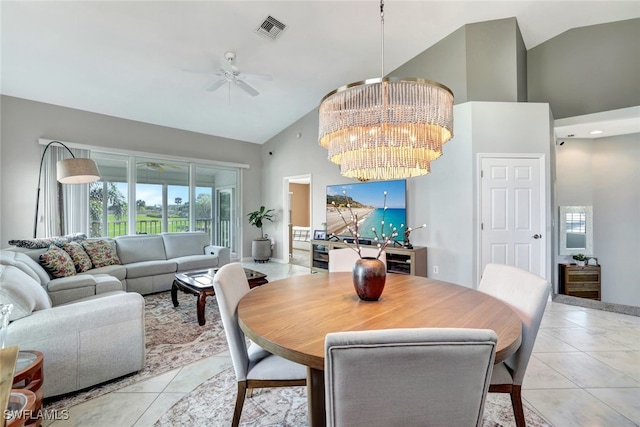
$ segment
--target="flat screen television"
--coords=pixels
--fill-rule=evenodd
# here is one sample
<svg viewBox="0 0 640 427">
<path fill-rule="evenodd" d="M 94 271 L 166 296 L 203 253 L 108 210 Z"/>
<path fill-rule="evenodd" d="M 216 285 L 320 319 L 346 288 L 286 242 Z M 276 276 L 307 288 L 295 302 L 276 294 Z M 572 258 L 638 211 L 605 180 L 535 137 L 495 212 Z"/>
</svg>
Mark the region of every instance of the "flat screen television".
<svg viewBox="0 0 640 427">
<path fill-rule="evenodd" d="M 326 236 L 337 235 L 341 240 L 352 238 L 343 220 L 338 213 L 338 208 L 346 221 L 350 224 L 351 214 L 346 206 L 347 202 L 351 205 L 352 209 L 358 216 L 360 240 L 373 240 L 375 235 L 371 228 L 374 228 L 380 237 L 383 218 L 384 216 L 384 233 L 389 235 L 391 223 L 397 230 L 398 240 L 402 240 L 406 225 L 406 180 L 384 181 L 330 185 L 326 187 L 326 221 L 327 227 Z M 385 191 L 387 192 L 386 201 L 387 209 L 384 211 Z"/>
</svg>

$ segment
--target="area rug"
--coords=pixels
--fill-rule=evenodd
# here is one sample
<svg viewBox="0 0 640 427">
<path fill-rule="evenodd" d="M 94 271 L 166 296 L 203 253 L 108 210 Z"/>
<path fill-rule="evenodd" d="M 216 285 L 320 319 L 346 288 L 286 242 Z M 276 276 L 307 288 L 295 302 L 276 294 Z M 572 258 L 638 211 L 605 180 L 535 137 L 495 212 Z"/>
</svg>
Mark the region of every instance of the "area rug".
<svg viewBox="0 0 640 427">
<path fill-rule="evenodd" d="M 179 307 L 173 307 L 170 291 L 145 296 L 145 335 L 146 359 L 144 368 L 137 373 L 95 386 L 79 392 L 51 399 L 45 400 L 45 409 L 61 410 L 133 384 L 145 380 L 227 350 L 227 344 L 215 297 L 208 297 L 205 307 L 206 325 L 198 326 L 196 311 L 196 296 L 178 293 Z"/>
<path fill-rule="evenodd" d="M 193 426 L 227 426 L 231 424 L 235 402 L 237 386 L 233 370 L 229 368 L 209 379 L 180 400 L 154 424 L 154 427 Z M 306 387 L 287 387 L 255 390 L 252 397 L 245 400 L 240 425 L 244 427 L 299 427 L 308 426 Z M 508 394 L 493 394 L 488 395 L 485 406 L 483 427 L 516 426 Z M 552 426 L 525 403 L 524 409 L 527 426 L 532 427 Z"/>
</svg>

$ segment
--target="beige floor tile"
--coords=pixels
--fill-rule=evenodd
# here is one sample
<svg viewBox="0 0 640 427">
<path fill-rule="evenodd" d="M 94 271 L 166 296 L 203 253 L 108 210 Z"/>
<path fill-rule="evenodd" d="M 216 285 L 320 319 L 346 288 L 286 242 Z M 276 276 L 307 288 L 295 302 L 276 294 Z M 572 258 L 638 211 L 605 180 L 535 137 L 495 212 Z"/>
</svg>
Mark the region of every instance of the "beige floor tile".
<svg viewBox="0 0 640 427">
<path fill-rule="evenodd" d="M 175 393 L 187 393 L 206 380 L 223 370 L 231 366 L 230 358 L 224 357 L 210 357 L 186 366 L 185 366 L 167 386 L 164 392 Z"/>
<path fill-rule="evenodd" d="M 630 420 L 584 390 L 580 389 L 559 389 L 555 390 L 523 390 L 523 398 L 537 410 L 544 417 L 556 427 L 583 427 L 587 426 L 618 427 L 627 427 L 636 426 Z"/>
<path fill-rule="evenodd" d="M 582 311 L 585 309 L 584 308 L 577 306 L 553 302 L 549 302 L 546 307 L 545 312 L 557 312 L 578 311 Z"/>
<path fill-rule="evenodd" d="M 134 427 L 152 427 L 157 420 L 165 413 L 177 402 L 187 394 L 185 393 L 162 393 L 149 407 L 133 426 Z"/>
<path fill-rule="evenodd" d="M 561 315 L 563 313 L 555 312 L 551 312 L 544 315 L 540 326 L 541 329 L 550 328 L 563 328 L 567 327 L 572 328 L 582 326 L 577 323 L 567 319 Z"/>
<path fill-rule="evenodd" d="M 640 387 L 640 383 L 635 379 L 616 370 L 594 358 L 584 353 L 538 353 L 534 356 L 541 361 L 548 365 L 568 379 L 582 388 L 593 387 Z"/>
<path fill-rule="evenodd" d="M 622 326 L 615 321 L 610 320 L 606 318 L 600 317 L 595 316 L 589 312 L 583 310 L 581 311 L 568 311 L 560 313 L 556 313 L 555 315 L 570 321 L 584 327 L 597 327 L 610 328 L 618 326 Z"/>
<path fill-rule="evenodd" d="M 640 382 L 640 351 L 623 351 L 621 352 L 587 352 L 588 355 L 595 358 L 605 364 L 629 376 Z M 640 401 L 640 396 L 638 396 L 638 400 Z"/>
<path fill-rule="evenodd" d="M 50 426 L 55 427 L 115 427 L 132 426 L 142 415 L 158 396 L 158 393 L 109 393 L 109 394 L 96 398 L 70 408 L 70 419 L 63 421 L 56 421 Z"/>
<path fill-rule="evenodd" d="M 553 369 L 543 362 L 538 359 L 534 356 L 532 356 L 529 362 L 523 383 L 523 389 L 561 389 L 580 388 L 561 374 Z"/>
<path fill-rule="evenodd" d="M 550 328 L 544 330 L 549 334 L 582 351 L 626 351 L 631 349 L 627 344 L 607 338 L 608 330 L 601 328 L 591 327 L 589 328 Z"/>
<path fill-rule="evenodd" d="M 586 391 L 608 405 L 612 408 L 620 413 L 636 424 L 640 426 L 640 388 L 598 388 L 596 389 L 586 389 Z"/>
<path fill-rule="evenodd" d="M 176 369 L 160 375 L 128 386 L 114 392 L 134 393 L 139 392 L 163 392 L 169 383 L 174 379 L 181 369 Z"/>
<path fill-rule="evenodd" d="M 605 319 L 617 324 L 620 326 L 640 326 L 640 317 L 627 315 L 619 313 L 603 311 L 601 310 L 590 310 L 588 313 L 593 316 Z"/>
<path fill-rule="evenodd" d="M 607 338 L 620 343 L 626 346 L 632 350 L 640 350 L 640 327 L 632 326 L 634 327 L 625 326 L 621 327 L 616 327 L 612 329 L 607 331 Z"/>
<path fill-rule="evenodd" d="M 562 340 L 546 331 L 541 329 L 538 333 L 533 349 L 533 353 L 542 353 L 565 352 L 571 352 L 580 351 L 575 347 L 571 346 Z"/>
</svg>

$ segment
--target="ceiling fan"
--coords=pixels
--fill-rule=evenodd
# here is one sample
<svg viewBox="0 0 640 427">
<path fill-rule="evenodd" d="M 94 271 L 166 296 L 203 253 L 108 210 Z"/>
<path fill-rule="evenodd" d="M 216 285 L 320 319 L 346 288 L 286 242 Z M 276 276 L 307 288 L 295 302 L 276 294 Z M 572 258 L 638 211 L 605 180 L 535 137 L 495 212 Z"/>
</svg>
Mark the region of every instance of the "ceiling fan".
<svg viewBox="0 0 640 427">
<path fill-rule="evenodd" d="M 183 169 L 179 166 L 167 163 L 147 162 L 137 162 L 137 167 L 160 172 L 164 172 L 167 169 L 171 169 L 178 170 Z"/>
<path fill-rule="evenodd" d="M 230 90 L 232 84 L 235 85 L 247 93 L 252 96 L 256 96 L 260 93 L 255 88 L 248 84 L 245 80 L 253 80 L 272 81 L 272 76 L 265 74 L 252 74 L 241 72 L 238 67 L 234 64 L 236 56 L 234 52 L 229 51 L 223 56 L 230 66 L 224 67 L 214 74 L 221 77 L 220 79 L 208 84 L 204 89 L 208 91 L 214 91 L 226 84 L 228 84 Z"/>
</svg>

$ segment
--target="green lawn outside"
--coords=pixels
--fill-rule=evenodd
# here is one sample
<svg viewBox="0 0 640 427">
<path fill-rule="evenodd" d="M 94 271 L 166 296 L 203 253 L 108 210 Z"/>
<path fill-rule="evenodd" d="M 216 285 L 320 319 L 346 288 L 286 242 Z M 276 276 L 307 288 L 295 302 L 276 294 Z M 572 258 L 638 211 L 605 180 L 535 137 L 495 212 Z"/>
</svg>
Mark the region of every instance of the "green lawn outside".
<svg viewBox="0 0 640 427">
<path fill-rule="evenodd" d="M 153 217 L 143 214 L 136 214 L 136 234 L 159 234 L 162 230 L 162 218 Z M 124 235 L 128 234 L 127 229 L 127 219 L 117 220 L 114 215 L 108 215 L 108 220 L 109 228 L 108 233 L 109 237 L 114 237 L 120 235 Z M 176 218 L 169 217 L 168 224 L 169 232 L 179 232 L 189 230 L 189 219 L 180 217 Z"/>
</svg>

